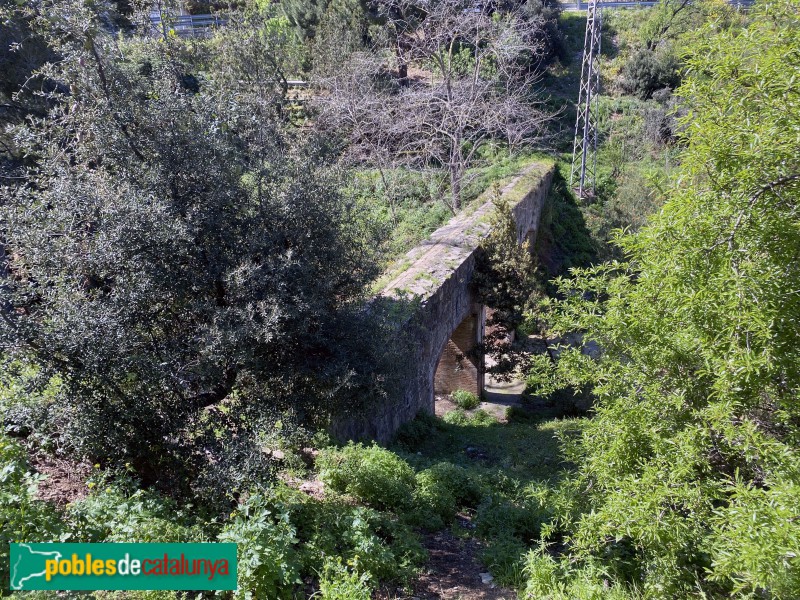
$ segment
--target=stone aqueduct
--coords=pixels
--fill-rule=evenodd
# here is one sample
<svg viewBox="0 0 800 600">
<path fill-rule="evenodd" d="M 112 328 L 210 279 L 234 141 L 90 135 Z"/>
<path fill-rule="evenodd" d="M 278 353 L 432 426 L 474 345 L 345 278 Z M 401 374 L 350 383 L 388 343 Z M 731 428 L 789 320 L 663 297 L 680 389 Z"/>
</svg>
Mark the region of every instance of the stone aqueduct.
<svg viewBox="0 0 800 600">
<path fill-rule="evenodd" d="M 495 209 L 491 197 L 486 193 L 484 202 L 474 202 L 476 207 L 453 218 L 420 245 L 408 252 L 404 259 L 382 279 L 378 298 L 413 300 L 413 310 L 403 315 L 398 327 L 403 329 L 410 344 L 408 355 L 409 373 L 403 393 L 393 401 L 374 406 L 365 412 L 349 416 L 334 424 L 331 432 L 340 439 L 373 439 L 387 443 L 400 426 L 423 412 L 434 413 L 435 394 L 446 394 L 459 388 L 481 394 L 484 383 L 482 366 L 469 357 L 469 350 L 482 340 L 486 309 L 475 301 L 471 282 L 477 252 L 490 229 L 488 216 Z M 555 167 L 550 163 L 533 163 L 509 182 L 501 191 L 512 206 L 519 243 L 535 240 L 543 205 L 552 181 Z"/>
</svg>

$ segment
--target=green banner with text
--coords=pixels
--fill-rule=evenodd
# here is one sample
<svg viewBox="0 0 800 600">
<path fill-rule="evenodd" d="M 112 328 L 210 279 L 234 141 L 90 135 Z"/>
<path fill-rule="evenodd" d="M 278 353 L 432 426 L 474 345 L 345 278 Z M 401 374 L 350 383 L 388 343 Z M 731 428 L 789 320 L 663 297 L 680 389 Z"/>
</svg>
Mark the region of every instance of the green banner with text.
<svg viewBox="0 0 800 600">
<path fill-rule="evenodd" d="M 10 586 L 12 590 L 235 590 L 237 586 L 237 545 L 232 543 L 16 543 L 10 545 Z"/>
</svg>

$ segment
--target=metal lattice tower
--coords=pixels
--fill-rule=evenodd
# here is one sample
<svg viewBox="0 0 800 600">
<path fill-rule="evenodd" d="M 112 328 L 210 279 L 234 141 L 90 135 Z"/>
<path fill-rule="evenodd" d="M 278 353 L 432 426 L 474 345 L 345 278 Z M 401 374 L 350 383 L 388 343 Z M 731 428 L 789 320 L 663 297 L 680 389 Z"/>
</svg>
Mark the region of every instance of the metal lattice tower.
<svg viewBox="0 0 800 600">
<path fill-rule="evenodd" d="M 570 183 L 571 187 L 577 187 L 579 198 L 585 198 L 589 193 L 594 194 L 596 169 L 598 100 L 600 87 L 600 76 L 598 63 L 601 47 L 601 29 L 602 13 L 597 0 L 590 0 L 587 10 L 587 19 L 575 132 Z"/>
</svg>

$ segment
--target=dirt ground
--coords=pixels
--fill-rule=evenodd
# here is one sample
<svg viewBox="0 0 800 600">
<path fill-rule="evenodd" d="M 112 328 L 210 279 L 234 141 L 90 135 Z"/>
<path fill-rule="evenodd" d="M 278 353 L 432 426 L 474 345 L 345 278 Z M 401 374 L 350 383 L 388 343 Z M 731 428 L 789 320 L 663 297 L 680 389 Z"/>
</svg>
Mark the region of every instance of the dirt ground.
<svg viewBox="0 0 800 600">
<path fill-rule="evenodd" d="M 86 496 L 89 491 L 87 481 L 91 474 L 93 468 L 89 463 L 72 461 L 58 458 L 51 455 L 40 452 L 29 456 L 31 466 L 39 473 L 46 476 L 39 482 L 36 495 L 38 499 L 48 501 L 60 506 L 64 506 L 69 503 L 81 499 Z"/>
<path fill-rule="evenodd" d="M 487 570 L 479 561 L 480 542 L 472 538 L 462 539 L 454 536 L 449 529 L 423 537 L 423 544 L 429 553 L 429 562 L 424 572 L 412 586 L 413 596 L 398 596 L 412 600 L 514 600 L 518 597 L 514 591 L 502 588 L 491 582 L 485 583 L 481 574 L 488 575 Z M 483 400 L 478 408 L 488 412 L 500 422 L 507 422 L 506 411 L 510 406 L 519 406 L 525 387 L 524 381 L 514 380 L 507 382 L 496 381 L 489 377 L 486 382 Z M 436 396 L 435 413 L 440 417 L 456 408 L 449 396 Z M 466 517 L 458 516 L 463 525 L 469 527 L 469 521 Z"/>
<path fill-rule="evenodd" d="M 472 538 L 457 538 L 449 529 L 424 536 L 422 541 L 429 554 L 429 561 L 423 572 L 412 584 L 410 592 L 401 590 L 382 590 L 375 598 L 381 600 L 517 600 L 516 592 L 498 586 L 490 581 L 484 583 L 484 578 L 487 574 L 478 557 L 481 547 L 479 542 Z M 468 523 L 468 519 L 459 515 L 460 522 Z"/>
<path fill-rule="evenodd" d="M 479 559 L 480 545 L 475 539 L 461 539 L 454 537 L 448 529 L 426 537 L 423 542 L 430 556 L 426 571 L 420 576 L 414 587 L 415 597 L 421 600 L 513 600 L 518 596 L 512 591 L 498 587 L 492 582 L 484 583 L 481 574 L 486 572 Z"/>
</svg>

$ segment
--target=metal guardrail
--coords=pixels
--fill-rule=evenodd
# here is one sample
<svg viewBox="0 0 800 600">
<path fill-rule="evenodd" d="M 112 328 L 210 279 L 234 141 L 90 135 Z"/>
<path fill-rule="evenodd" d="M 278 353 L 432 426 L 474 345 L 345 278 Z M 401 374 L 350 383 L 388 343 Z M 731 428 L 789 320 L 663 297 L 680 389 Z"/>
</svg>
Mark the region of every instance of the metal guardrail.
<svg viewBox="0 0 800 600">
<path fill-rule="evenodd" d="M 646 0 L 640 1 L 619 2 L 611 1 L 598 0 L 597 5 L 602 7 L 615 8 L 624 8 L 647 7 L 657 5 L 657 1 Z M 568 2 L 562 0 L 559 4 L 561 10 L 567 12 L 586 11 L 588 7 L 589 2 Z"/>
<path fill-rule="evenodd" d="M 164 30 L 164 27 L 182 37 L 202 37 L 207 36 L 216 28 L 227 25 L 227 20 L 221 16 L 212 14 L 192 15 L 173 15 L 162 18 L 160 14 L 153 12 L 149 17 L 154 30 L 160 33 Z M 624 8 L 647 7 L 657 5 L 658 1 L 652 0 L 630 1 L 598 0 L 597 5 L 606 8 Z M 588 2 L 560 0 L 559 4 L 562 11 L 572 12 L 577 11 L 587 11 Z M 754 0 L 729 0 L 730 5 L 748 7 L 752 5 Z"/>
<path fill-rule="evenodd" d="M 603 8 L 626 8 L 649 7 L 660 4 L 657 0 L 627 1 L 603 0 L 597 0 L 597 6 Z M 559 5 L 562 11 L 567 12 L 585 12 L 588 7 L 588 2 L 560 0 Z M 754 0 L 728 0 L 728 3 L 734 6 L 739 6 L 743 8 L 748 8 L 753 4 Z"/>
<path fill-rule="evenodd" d="M 201 37 L 209 35 L 214 29 L 226 25 L 227 21 L 226 19 L 217 15 L 210 14 L 198 15 L 164 15 L 163 17 L 157 13 L 151 13 L 150 20 L 153 29 L 160 33 L 166 28 L 169 31 L 173 31 L 178 35 L 184 37 Z"/>
</svg>

